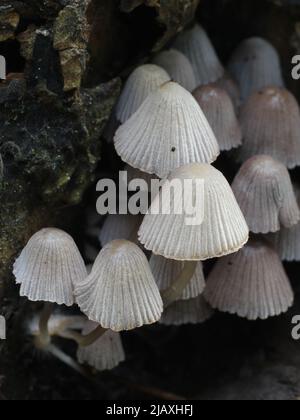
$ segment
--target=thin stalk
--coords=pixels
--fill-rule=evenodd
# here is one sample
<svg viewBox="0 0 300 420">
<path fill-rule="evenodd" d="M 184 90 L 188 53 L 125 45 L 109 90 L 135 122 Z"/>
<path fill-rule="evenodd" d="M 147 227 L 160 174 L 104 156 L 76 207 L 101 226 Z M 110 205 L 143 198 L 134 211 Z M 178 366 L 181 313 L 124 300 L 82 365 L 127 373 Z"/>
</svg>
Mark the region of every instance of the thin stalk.
<svg viewBox="0 0 300 420">
<path fill-rule="evenodd" d="M 90 378 L 90 376 L 88 372 L 71 357 L 65 353 L 53 344 L 49 344 L 45 349 L 46 351 L 77 372 L 85 377 Z"/>
<path fill-rule="evenodd" d="M 63 331 L 58 334 L 59 336 L 66 339 L 70 339 L 74 341 L 81 347 L 88 347 L 96 342 L 103 334 L 109 330 L 103 328 L 99 325 L 97 328 L 87 335 L 83 336 L 83 335 L 74 331 L 67 330 Z"/>
<path fill-rule="evenodd" d="M 46 303 L 40 316 L 39 325 L 39 329 L 40 331 L 38 339 L 39 343 L 40 346 L 43 347 L 47 346 L 51 341 L 51 337 L 50 337 L 48 325 L 53 311 L 53 304 L 49 303 Z"/>
<path fill-rule="evenodd" d="M 186 262 L 182 271 L 178 277 L 172 285 L 167 289 L 161 292 L 162 297 L 165 308 L 169 306 L 176 301 L 182 296 L 184 290 L 187 286 L 191 280 L 195 273 L 196 268 L 199 261 L 193 261 L 191 262 Z"/>
</svg>

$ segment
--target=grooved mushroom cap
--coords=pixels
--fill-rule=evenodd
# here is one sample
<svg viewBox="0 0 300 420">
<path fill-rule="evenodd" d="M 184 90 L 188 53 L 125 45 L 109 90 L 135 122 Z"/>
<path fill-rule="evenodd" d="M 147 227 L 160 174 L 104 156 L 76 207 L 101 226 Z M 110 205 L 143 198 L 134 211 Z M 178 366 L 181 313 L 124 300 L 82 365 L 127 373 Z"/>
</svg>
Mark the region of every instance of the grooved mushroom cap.
<svg viewBox="0 0 300 420">
<path fill-rule="evenodd" d="M 207 120 L 194 97 L 177 83 L 169 82 L 160 87 L 157 91 L 150 95 L 136 113 L 123 125 L 119 128 L 114 139 L 117 153 L 121 156 L 122 160 L 134 167 L 148 173 L 154 174 L 163 179 L 173 170 L 183 165 L 196 162 L 211 163 L 216 160 L 220 152 L 216 138 Z"/>
<path fill-rule="evenodd" d="M 71 306 L 75 303 L 74 298 L 74 287 L 82 283 L 87 276 L 87 273 L 84 262 L 74 241 L 70 235 L 58 229 L 51 228 L 47 228 L 36 233 L 30 240 L 15 263 L 13 272 L 15 276 L 17 284 L 21 284 L 20 295 L 25 296 L 32 301 L 44 301 Z"/>
<path fill-rule="evenodd" d="M 186 30 L 179 35 L 174 43 L 174 47 L 184 53 L 190 61 L 193 67 L 196 78 L 197 86 L 213 82 L 222 77 L 224 73 L 224 69 L 211 42 L 202 26 L 197 24 L 191 29 Z"/>
<path fill-rule="evenodd" d="M 170 76 L 171 76 L 172 80 L 178 83 L 186 89 L 191 92 L 197 87 L 196 79 L 194 71 L 192 66 L 188 58 L 184 54 L 179 51 L 174 49 L 169 49 L 171 50 L 161 52 L 154 57 L 153 62 L 157 65 L 165 69 Z"/>
<path fill-rule="evenodd" d="M 150 262 L 150 267 L 158 286 L 160 291 L 166 290 L 171 286 L 178 277 L 182 271 L 184 267 L 184 262 L 181 261 L 169 260 L 163 257 L 156 255 L 152 255 Z M 188 300 L 197 297 L 203 293 L 205 286 L 205 280 L 203 270 L 203 266 L 201 262 L 199 262 L 196 269 L 193 277 L 184 291 L 182 296 L 177 300 Z"/>
<path fill-rule="evenodd" d="M 278 252 L 282 260 L 287 261 L 300 261 L 300 221 L 297 224 L 290 228 L 286 228 L 282 227 L 277 233 L 268 235 L 270 239 L 275 248 Z M 298 205 L 300 205 L 300 189 L 297 185 L 297 187 L 293 189 L 295 190 L 297 199 Z"/>
<path fill-rule="evenodd" d="M 192 299 L 186 300 L 181 300 L 174 303 L 166 308 L 159 323 L 168 326 L 177 326 L 189 324 L 200 324 L 205 322 L 210 319 L 214 315 L 214 311 L 211 307 L 205 300 L 202 295 Z"/>
<path fill-rule="evenodd" d="M 298 223 L 300 216 L 300 212 L 292 185 L 289 173 L 284 165 L 270 157 L 262 155 L 251 158 L 242 166 L 233 183 L 232 188 L 250 229 L 254 233 L 264 233 L 275 232 L 279 230 L 281 225 L 286 227 L 290 227 Z"/>
<path fill-rule="evenodd" d="M 125 361 L 125 355 L 120 334 L 109 330 L 94 343 L 87 347 L 79 347 L 77 354 L 78 363 L 89 365 L 99 371 L 111 370 L 118 366 L 121 362 Z M 87 335 L 98 327 L 97 323 L 90 321 L 88 321 L 83 329 L 82 334 Z"/>
<path fill-rule="evenodd" d="M 233 53 L 229 62 L 228 69 L 230 73 L 238 82 L 240 87 L 242 99 L 244 101 L 252 94 L 268 86 L 272 85 L 280 87 L 284 86 L 279 55 L 275 48 L 266 40 L 258 37 L 255 37 L 244 40 Z"/>
<path fill-rule="evenodd" d="M 214 84 L 198 87 L 193 94 L 205 115 L 216 136 L 221 150 L 229 151 L 234 148 L 239 147 L 242 143 L 242 133 L 235 112 L 234 106 L 231 99 L 225 90 L 222 89 Z"/>
<path fill-rule="evenodd" d="M 247 242 L 249 232 L 245 220 L 228 183 L 223 174 L 209 164 L 191 164 L 174 171 L 169 178 L 172 186 L 172 180 L 179 181 L 187 200 L 194 203 L 196 196 L 195 192 L 199 181 L 202 181 L 204 186 L 203 221 L 201 225 L 195 225 L 191 226 L 187 224 L 187 215 L 184 210 L 181 215 L 177 213 L 182 209 L 172 195 L 169 196 L 169 184 L 165 183 L 160 193 L 153 202 L 140 228 L 139 237 L 141 243 L 155 254 L 171 259 L 180 260 L 204 260 L 229 254 L 237 251 Z M 156 214 L 160 203 L 166 208 L 170 208 L 172 214 Z M 192 180 L 192 186 L 187 189 L 184 180 Z"/>
<path fill-rule="evenodd" d="M 117 240 L 111 242 L 103 248 L 95 262 L 91 273 L 85 282 L 76 288 L 77 303 L 82 311 L 89 319 L 98 323 L 104 328 L 107 328 L 117 332 L 124 330 L 129 330 L 157 322 L 160 318 L 163 310 L 163 304 L 159 291 L 152 274 L 146 257 L 137 245 L 125 240 Z"/>
<path fill-rule="evenodd" d="M 143 219 L 141 215 L 118 215 L 109 215 L 106 219 L 102 228 L 100 232 L 99 239 L 102 246 L 104 246 L 114 240 L 121 239 L 130 240 L 136 242 L 138 242 L 137 234 Z"/>
<path fill-rule="evenodd" d="M 252 95 L 241 109 L 240 121 L 244 139 L 243 144 L 237 153 L 237 158 L 239 162 L 243 162 L 250 157 L 259 154 L 267 154 L 283 163 L 287 168 L 292 169 L 300 165 L 300 115 L 299 106 L 294 96 L 287 90 L 275 87 L 268 87 L 259 92 Z"/>
<path fill-rule="evenodd" d="M 250 320 L 265 319 L 270 317 L 277 316 L 287 311 L 293 305 L 294 295 L 289 280 L 285 272 L 282 264 L 276 252 L 266 243 L 260 240 L 251 241 L 237 254 L 220 259 L 210 275 L 208 281 L 204 294 L 205 299 L 216 309 L 224 312 L 228 312 Z"/>
<path fill-rule="evenodd" d="M 148 96 L 150 94 L 159 88 L 163 84 L 170 81 L 170 77 L 165 70 L 158 66 L 151 64 L 147 64 L 141 66 L 134 70 L 134 71 L 128 79 L 126 83 L 116 107 L 116 114 L 117 120 L 123 123 L 127 121 L 139 108 Z"/>
</svg>

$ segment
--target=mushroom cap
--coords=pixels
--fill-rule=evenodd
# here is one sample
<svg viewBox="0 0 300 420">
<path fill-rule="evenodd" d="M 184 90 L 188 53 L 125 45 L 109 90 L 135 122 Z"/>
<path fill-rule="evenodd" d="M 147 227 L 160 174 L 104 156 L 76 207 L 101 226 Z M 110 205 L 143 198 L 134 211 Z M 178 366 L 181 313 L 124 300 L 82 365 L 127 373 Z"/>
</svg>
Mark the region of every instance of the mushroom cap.
<svg viewBox="0 0 300 420">
<path fill-rule="evenodd" d="M 169 82 L 160 87 L 157 91 L 150 95 L 136 113 L 124 124 L 118 130 L 114 139 L 117 153 L 121 156 L 122 160 L 134 167 L 151 174 L 156 174 L 159 178 L 164 178 L 173 170 L 183 165 L 196 162 L 211 163 L 216 160 L 220 152 L 217 140 L 207 120 L 194 97 L 177 83 Z"/>
<path fill-rule="evenodd" d="M 169 181 L 181 181 L 184 195 L 191 194 L 188 199 L 194 202 L 195 188 L 199 180 L 203 182 L 204 188 L 204 219 L 202 225 L 191 226 L 186 223 L 186 213 L 178 214 L 174 198 L 168 194 L 169 187 L 166 182 L 162 189 L 153 202 L 140 228 L 139 237 L 141 243 L 155 254 L 171 259 L 188 261 L 197 260 L 204 260 L 229 254 L 238 251 L 248 240 L 249 231 L 246 222 L 229 185 L 223 174 L 209 164 L 191 164 L 176 170 L 169 176 Z M 156 214 L 160 203 L 170 205 L 171 214 Z M 193 186 L 185 193 L 185 180 L 192 180 Z M 170 203 L 164 203 L 165 198 L 171 197 Z"/>
<path fill-rule="evenodd" d="M 224 76 L 216 81 L 215 84 L 226 91 L 230 97 L 233 103 L 236 110 L 239 110 L 239 108 L 241 104 L 241 96 L 239 88 L 237 84 L 228 74 L 229 73 L 225 73 Z"/>
<path fill-rule="evenodd" d="M 168 326 L 177 326 L 189 324 L 200 324 L 205 322 L 210 319 L 214 315 L 214 311 L 211 307 L 205 300 L 202 295 L 192 299 L 187 300 L 183 300 L 177 301 L 165 309 L 165 310 L 159 323 Z"/>
<path fill-rule="evenodd" d="M 17 284 L 21 284 L 20 295 L 25 296 L 32 301 L 43 301 L 55 303 L 62 305 L 71 306 L 75 303 L 74 296 L 74 287 L 80 284 L 86 279 L 87 275 L 85 264 L 75 243 L 71 236 L 63 231 L 53 228 L 46 228 L 36 233 L 30 240 L 15 263 L 13 272 L 15 276 Z"/>
<path fill-rule="evenodd" d="M 212 307 L 221 311 L 231 313 L 250 320 L 265 319 L 270 317 L 277 316 L 287 311 L 293 305 L 294 295 L 288 278 L 278 255 L 268 244 L 260 240 L 252 240 L 237 254 L 220 259 L 209 276 L 207 285 L 204 294 L 205 299 L 210 303 Z"/>
<path fill-rule="evenodd" d="M 120 334 L 109 330 L 94 343 L 87 347 L 79 347 L 77 353 L 77 358 L 80 364 L 87 364 L 99 371 L 111 370 L 118 366 L 121 362 L 125 361 L 125 354 Z M 97 323 L 90 321 L 88 321 L 83 329 L 82 334 L 87 335 L 98 327 Z"/>
<path fill-rule="evenodd" d="M 116 114 L 117 120 L 123 123 L 125 122 L 137 111 L 148 96 L 150 94 L 159 88 L 163 84 L 170 81 L 170 77 L 164 69 L 154 64 L 145 64 L 135 69 L 128 79 L 126 83 L 116 106 Z"/>
<path fill-rule="evenodd" d="M 177 82 L 187 90 L 191 92 L 195 89 L 197 85 L 196 80 L 195 74 L 192 66 L 188 58 L 184 54 L 179 51 L 175 49 L 171 49 L 157 54 L 154 58 L 153 63 L 165 69 L 171 77 L 173 81 Z"/>
<path fill-rule="evenodd" d="M 117 240 L 111 242 L 103 248 L 95 262 L 91 273 L 85 282 L 76 288 L 77 303 L 82 311 L 89 319 L 98 323 L 104 328 L 107 328 L 117 332 L 124 330 L 129 330 L 157 322 L 160 318 L 163 310 L 163 305 L 161 297 L 153 276 L 151 272 L 147 258 L 138 246 L 128 241 L 122 240 Z"/>
<path fill-rule="evenodd" d="M 269 239 L 279 254 L 282 260 L 287 261 L 300 261 L 300 222 L 290 228 L 282 228 L 274 234 L 270 234 L 268 239 Z M 300 189 L 298 185 L 294 188 L 296 195 L 298 204 L 300 207 Z"/>
<path fill-rule="evenodd" d="M 267 154 L 283 163 L 287 168 L 292 169 L 300 165 L 300 113 L 297 101 L 293 95 L 285 89 L 274 87 L 268 87 L 252 95 L 241 109 L 240 120 L 244 139 L 243 144 L 237 153 L 237 158 L 239 162 L 243 162 L 250 157 L 259 154 Z"/>
<path fill-rule="evenodd" d="M 290 227 L 298 223 L 300 216 L 300 212 L 291 181 L 289 173 L 285 166 L 280 163 L 269 156 L 260 155 L 249 159 L 241 168 L 232 184 L 232 188 L 250 229 L 254 233 L 264 233 L 275 232 L 279 230 L 281 225 L 286 227 Z"/>
<path fill-rule="evenodd" d="M 178 49 L 184 54 L 185 54 L 192 64 L 196 78 L 197 86 L 213 82 L 222 77 L 224 73 L 224 69 L 206 32 L 198 23 L 193 28 L 183 31 L 177 38 L 174 44 L 174 48 Z"/>
<path fill-rule="evenodd" d="M 235 112 L 234 106 L 230 97 L 225 90 L 219 87 L 215 84 L 211 84 L 209 85 L 203 86 L 196 89 L 193 94 L 205 115 L 217 138 L 221 151 L 228 151 L 234 148 L 239 147 L 242 143 L 242 132 L 237 118 Z"/>
<path fill-rule="evenodd" d="M 136 179 L 143 180 L 147 183 L 147 192 L 151 191 L 151 184 L 152 180 L 158 179 L 160 179 L 155 176 L 145 172 L 142 172 L 141 170 L 131 167 L 133 166 L 127 165 L 126 165 L 125 169 L 123 170 L 127 172 L 128 185 L 131 181 L 132 181 Z"/>
<path fill-rule="evenodd" d="M 284 86 L 279 55 L 275 48 L 265 39 L 257 37 L 253 37 L 245 40 L 240 44 L 231 56 L 228 67 L 229 72 L 238 82 L 240 87 L 242 99 L 244 102 L 251 94 L 271 85 L 282 87 Z"/>
<path fill-rule="evenodd" d="M 169 260 L 163 257 L 156 255 L 152 255 L 150 262 L 150 267 L 158 286 L 160 291 L 168 289 L 178 277 L 182 271 L 185 264 L 181 261 Z M 205 280 L 203 270 L 203 266 L 201 262 L 199 262 L 195 271 L 194 275 L 188 285 L 185 289 L 182 296 L 177 300 L 188 300 L 197 297 L 203 293 L 205 286 Z"/>
<path fill-rule="evenodd" d="M 124 215 L 117 214 L 115 215 L 109 215 L 106 219 L 100 232 L 99 239 L 101 245 L 104 246 L 114 240 L 121 239 L 131 240 L 137 243 L 138 241 L 137 235 L 138 231 L 143 219 L 142 215 L 130 215 L 132 214 Z"/>
</svg>

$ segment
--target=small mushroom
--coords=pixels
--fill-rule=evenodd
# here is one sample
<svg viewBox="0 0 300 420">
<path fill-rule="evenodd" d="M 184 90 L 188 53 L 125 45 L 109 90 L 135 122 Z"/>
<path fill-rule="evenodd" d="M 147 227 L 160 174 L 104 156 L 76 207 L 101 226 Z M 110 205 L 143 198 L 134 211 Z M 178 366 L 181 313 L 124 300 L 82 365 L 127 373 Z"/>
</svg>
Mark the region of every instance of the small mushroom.
<svg viewBox="0 0 300 420">
<path fill-rule="evenodd" d="M 121 239 L 130 240 L 135 243 L 138 243 L 137 233 L 142 222 L 143 218 L 141 215 L 118 215 L 109 215 L 106 219 L 102 228 L 100 232 L 99 239 L 102 246 L 103 247 L 109 243 L 114 240 Z"/>
<path fill-rule="evenodd" d="M 177 38 L 174 44 L 174 48 L 178 49 L 187 56 L 191 63 L 195 72 L 196 80 L 198 86 L 213 82 L 222 77 L 224 73 L 224 69 L 211 42 L 202 26 L 195 24 L 192 29 L 184 30 Z"/>
<path fill-rule="evenodd" d="M 201 180 L 204 184 L 204 196 L 203 223 L 191 226 L 186 221 L 187 216 L 183 210 L 180 214 L 172 209 L 176 209 L 176 204 L 168 192 L 169 186 L 166 182 L 153 202 L 140 228 L 139 237 L 141 243 L 155 254 L 171 259 L 187 261 L 197 261 L 217 257 L 235 252 L 241 248 L 248 240 L 249 231 L 245 220 L 229 185 L 223 174 L 209 164 L 191 164 L 176 170 L 169 176 L 169 181 L 178 180 L 182 182 L 183 190 L 185 189 L 185 180 L 192 180 L 194 186 L 197 185 L 197 180 Z M 172 214 L 158 214 L 155 209 L 159 208 L 160 203 L 170 208 Z M 188 188 L 185 195 L 192 194 L 189 199 L 194 200 L 193 192 L 194 188 Z M 164 198 L 169 203 L 163 203 Z"/>
<path fill-rule="evenodd" d="M 234 148 L 241 146 L 242 142 L 242 132 L 237 118 L 235 112 L 234 106 L 230 97 L 226 91 L 213 84 L 197 88 L 193 94 L 205 115 L 217 138 L 221 151 L 228 151 Z"/>
<path fill-rule="evenodd" d="M 213 308 L 251 320 L 265 319 L 279 315 L 286 312 L 292 305 L 294 300 L 294 295 L 288 278 L 278 255 L 267 243 L 259 239 L 251 241 L 237 254 L 219 260 L 209 277 L 207 285 L 204 294 L 205 299 L 210 303 Z"/>
<path fill-rule="evenodd" d="M 287 90 L 275 87 L 269 87 L 252 95 L 241 109 L 240 120 L 243 136 L 243 144 L 236 155 L 239 162 L 243 162 L 252 156 L 259 154 L 265 154 L 269 155 L 283 163 L 287 168 L 292 169 L 300 165 L 300 115 L 299 106 L 295 97 Z"/>
<path fill-rule="evenodd" d="M 137 111 L 148 96 L 150 94 L 158 89 L 163 84 L 170 80 L 170 77 L 165 70 L 158 66 L 151 64 L 147 64 L 139 67 L 131 74 L 126 83 L 116 107 L 116 116 L 118 121 L 124 123 Z"/>
<path fill-rule="evenodd" d="M 153 63 L 165 69 L 170 76 L 171 76 L 172 80 L 178 83 L 186 89 L 191 92 L 197 87 L 196 79 L 194 71 L 192 66 L 188 58 L 184 54 L 179 51 L 175 49 L 170 49 L 170 50 L 159 53 L 153 58 Z"/>
<path fill-rule="evenodd" d="M 91 345 L 86 347 L 79 347 L 77 353 L 77 358 L 79 363 L 88 365 L 99 371 L 111 370 L 118 366 L 121 362 L 125 361 L 125 355 L 120 334 L 112 331 L 108 331 Z M 96 323 L 90 321 L 85 324 L 82 333 L 83 335 L 87 335 L 94 331 L 97 327 Z"/>
<path fill-rule="evenodd" d="M 42 301 L 54 303 L 61 305 L 71 306 L 75 303 L 74 292 L 74 287 L 82 283 L 87 276 L 85 264 L 75 243 L 71 236 L 63 231 L 53 228 L 48 228 L 40 231 L 31 238 L 14 265 L 14 273 L 17 284 L 21 284 L 20 295 L 25 296 L 32 301 Z"/>
<path fill-rule="evenodd" d="M 215 82 L 216 85 L 227 92 L 231 99 L 234 105 L 236 111 L 238 111 L 240 107 L 241 103 L 241 94 L 238 86 L 236 82 L 230 77 L 228 73 L 225 73 L 223 77 L 219 79 Z"/>
<path fill-rule="evenodd" d="M 156 255 L 152 255 L 150 262 L 150 267 L 158 286 L 161 291 L 168 289 L 173 283 L 175 279 L 179 276 L 182 271 L 184 267 L 184 262 L 181 261 L 169 260 L 163 257 Z M 182 295 L 177 300 L 188 300 L 197 297 L 203 293 L 205 286 L 205 281 L 203 271 L 203 266 L 200 261 L 197 265 L 195 272 L 187 287 L 184 290 Z"/>
<path fill-rule="evenodd" d="M 265 39 L 257 37 L 253 37 L 245 40 L 239 45 L 232 55 L 228 67 L 229 72 L 238 82 L 240 87 L 242 100 L 246 100 L 250 95 L 268 86 L 272 85 L 283 88 L 284 84 L 279 55 L 275 48 Z"/>
<path fill-rule="evenodd" d="M 216 138 L 205 116 L 194 97 L 177 83 L 170 82 L 165 84 L 147 98 L 138 111 L 123 125 L 119 128 L 114 139 L 117 153 L 121 156 L 122 160 L 141 171 L 156 175 L 162 179 L 173 170 L 183 165 L 196 162 L 211 163 L 215 161 L 220 152 Z"/>
<path fill-rule="evenodd" d="M 159 323 L 168 326 L 177 326 L 189 324 L 200 324 L 205 322 L 210 319 L 214 315 L 214 311 L 211 307 L 205 300 L 202 295 L 192 299 L 176 301 L 165 310 Z"/>
<path fill-rule="evenodd" d="M 249 159 L 241 168 L 232 184 L 232 188 L 235 194 L 237 200 L 245 217 L 251 232 L 264 234 L 278 231 L 281 225 L 288 228 L 297 224 L 300 218 L 300 212 L 292 185 L 290 176 L 286 167 L 279 162 L 268 156 L 261 155 Z"/>
<path fill-rule="evenodd" d="M 138 246 L 126 240 L 117 240 L 110 243 L 103 248 L 95 262 L 91 273 L 87 280 L 76 288 L 77 303 L 84 314 L 91 320 L 98 323 L 104 328 L 110 329 L 117 332 L 124 330 L 131 330 L 149 324 L 155 323 L 160 319 L 163 309 L 163 305 L 161 297 L 153 276 L 151 272 L 147 258 Z"/>
</svg>

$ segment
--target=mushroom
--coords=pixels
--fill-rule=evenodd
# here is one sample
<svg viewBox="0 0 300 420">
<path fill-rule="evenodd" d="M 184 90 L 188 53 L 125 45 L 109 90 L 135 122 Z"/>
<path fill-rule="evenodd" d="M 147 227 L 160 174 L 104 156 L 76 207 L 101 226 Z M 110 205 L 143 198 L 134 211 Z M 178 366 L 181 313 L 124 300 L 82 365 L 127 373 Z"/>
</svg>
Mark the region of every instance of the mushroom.
<svg viewBox="0 0 300 420">
<path fill-rule="evenodd" d="M 241 96 L 239 88 L 236 82 L 231 78 L 227 72 L 226 72 L 222 78 L 218 79 L 215 83 L 220 88 L 225 90 L 230 97 L 233 103 L 236 110 L 237 111 L 239 110 L 241 103 Z"/>
<path fill-rule="evenodd" d="M 124 330 L 129 330 L 157 322 L 160 318 L 163 310 L 163 304 L 159 291 L 152 274 L 146 257 L 138 246 L 126 240 L 116 240 L 108 244 L 103 248 L 95 262 L 91 273 L 85 282 L 78 286 L 75 291 L 78 305 L 84 314 L 91 320 L 98 323 L 105 329 L 110 329 L 117 332 Z"/>
<path fill-rule="evenodd" d="M 153 58 L 153 63 L 165 69 L 171 77 L 173 81 L 177 82 L 187 90 L 191 92 L 197 87 L 196 79 L 194 71 L 192 66 L 188 58 L 184 54 L 179 51 L 175 49 L 170 49 L 170 50 L 159 53 Z"/>
<path fill-rule="evenodd" d="M 273 85 L 279 87 L 283 87 L 284 85 L 279 55 L 275 48 L 265 39 L 257 37 L 253 37 L 245 40 L 241 43 L 233 53 L 230 59 L 228 67 L 229 72 L 238 82 L 240 87 L 242 100 L 246 100 L 250 95 L 268 86 Z"/>
<path fill-rule="evenodd" d="M 170 77 L 165 70 L 158 66 L 150 64 L 146 64 L 135 69 L 128 79 L 126 83 L 116 107 L 116 116 L 118 121 L 125 123 L 139 108 L 148 96 L 150 94 L 159 88 L 163 84 L 170 80 Z"/>
<path fill-rule="evenodd" d="M 230 97 L 225 90 L 222 89 L 214 84 L 198 87 L 193 94 L 205 115 L 217 138 L 221 151 L 228 151 L 234 148 L 241 146 L 242 142 L 242 133 L 235 112 L 234 106 Z"/>
<path fill-rule="evenodd" d="M 132 215 L 130 214 L 126 215 L 122 215 L 118 214 L 116 215 L 109 215 L 106 219 L 102 228 L 100 232 L 99 239 L 102 246 L 104 246 L 114 240 L 123 239 L 130 240 L 135 243 L 138 243 L 137 233 L 142 222 L 143 218 L 139 215 Z"/>
<path fill-rule="evenodd" d="M 195 73 L 197 85 L 199 86 L 213 82 L 222 77 L 224 73 L 224 69 L 211 42 L 202 26 L 195 24 L 192 29 L 186 30 L 179 35 L 174 43 L 174 47 L 184 53 L 190 61 L 193 67 Z"/>
<path fill-rule="evenodd" d="M 198 104 L 191 94 L 178 84 L 173 82 L 169 82 L 160 87 L 157 91 L 150 95 L 136 113 L 124 124 L 118 130 L 114 140 L 117 153 L 121 156 L 122 160 L 141 171 L 156 175 L 162 179 L 173 170 L 183 165 L 196 162 L 211 163 L 215 161 L 220 152 L 218 144 L 214 134 Z"/>
<path fill-rule="evenodd" d="M 184 262 L 181 261 L 169 260 L 163 257 L 156 255 L 152 255 L 150 262 L 150 267 L 158 286 L 159 290 L 163 291 L 171 287 L 174 281 L 180 274 L 184 268 Z M 177 300 L 189 300 L 193 298 L 197 297 L 203 293 L 205 286 L 205 281 L 203 271 L 203 264 L 199 261 L 194 274 L 188 285 L 187 285 L 182 294 Z"/>
<path fill-rule="evenodd" d="M 245 220 L 228 183 L 223 174 L 209 164 L 191 164 L 176 170 L 169 177 L 169 183 L 165 183 L 162 189 L 153 202 L 141 226 L 139 233 L 140 242 L 149 250 L 166 258 L 184 261 L 198 261 L 221 256 L 235 252 L 241 248 L 248 240 L 249 231 Z M 203 216 L 203 223 L 191 225 L 184 210 L 179 214 L 175 200 L 169 195 L 169 187 L 173 180 L 179 181 L 183 189 L 182 193 L 188 199 L 194 203 L 195 188 L 199 190 L 199 183 L 203 182 L 204 194 L 202 201 L 204 206 L 202 210 Z M 171 209 L 171 214 L 160 214 L 155 210 L 160 207 L 160 203 Z M 186 189 L 185 180 L 191 180 L 193 188 Z"/>
<path fill-rule="evenodd" d="M 128 172 L 127 173 L 127 180 L 129 185 L 131 181 L 136 180 L 142 180 L 146 182 L 147 186 L 147 192 L 151 191 L 152 185 L 152 181 L 158 179 L 156 176 L 149 174 L 133 167 L 129 165 L 126 165 L 124 171 Z"/>
<path fill-rule="evenodd" d="M 288 228 L 298 223 L 300 216 L 300 212 L 292 185 L 290 176 L 286 167 L 269 156 L 262 155 L 251 158 L 242 166 L 235 179 L 232 185 L 233 191 L 245 217 L 251 232 L 264 234 L 278 231 L 281 225 Z"/>
<path fill-rule="evenodd" d="M 299 106 L 295 97 L 288 91 L 284 89 L 275 87 L 268 87 L 252 95 L 241 109 L 240 120 L 243 136 L 243 144 L 236 155 L 239 162 L 243 162 L 252 156 L 259 154 L 267 154 L 283 163 L 287 168 L 292 169 L 300 165 L 300 115 Z"/>
<path fill-rule="evenodd" d="M 266 242 L 261 239 L 256 239 L 250 241 L 239 253 L 219 260 L 208 278 L 208 282 L 204 294 L 205 299 L 210 303 L 213 308 L 251 320 L 266 319 L 284 313 L 293 305 L 294 295 L 288 278 L 278 255 Z"/>
<path fill-rule="evenodd" d="M 294 261 L 300 261 L 300 223 L 298 223 L 292 227 L 288 228 L 282 227 L 280 231 L 279 231 L 274 234 L 270 234 L 269 237 L 273 245 L 278 252 L 282 260 L 291 262 Z M 300 207 L 300 189 L 297 185 L 294 189 L 295 191 L 298 204 Z"/>
<path fill-rule="evenodd" d="M 168 326 L 177 326 L 189 324 L 200 324 L 205 322 L 210 319 L 214 315 L 214 311 L 201 295 L 195 298 L 187 300 L 180 300 L 173 303 L 167 308 L 165 310 L 159 323 Z"/>
<path fill-rule="evenodd" d="M 121 362 L 125 361 L 125 355 L 120 334 L 112 331 L 108 331 L 88 347 L 79 347 L 77 353 L 77 358 L 80 364 L 87 364 L 99 371 L 111 370 L 118 366 Z M 85 335 L 89 334 L 96 329 L 98 325 L 90 320 L 85 325 L 82 332 Z"/>
</svg>

